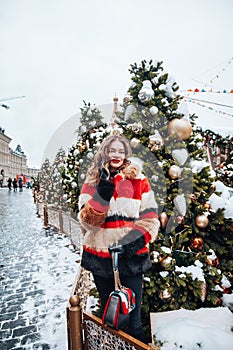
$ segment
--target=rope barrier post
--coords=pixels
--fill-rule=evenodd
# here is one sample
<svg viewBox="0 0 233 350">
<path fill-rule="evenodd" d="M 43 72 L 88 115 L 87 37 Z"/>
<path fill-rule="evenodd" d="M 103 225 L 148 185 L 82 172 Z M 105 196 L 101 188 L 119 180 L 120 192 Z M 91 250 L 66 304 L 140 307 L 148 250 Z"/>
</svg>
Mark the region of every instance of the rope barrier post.
<svg viewBox="0 0 233 350">
<path fill-rule="evenodd" d="M 72 295 L 69 300 L 69 303 L 66 310 L 67 310 L 67 330 L 68 346 L 68 350 L 82 350 L 83 348 L 82 326 L 82 317 L 80 303 L 80 298 L 76 295 Z"/>
<path fill-rule="evenodd" d="M 63 213 L 61 209 L 59 211 L 59 228 L 60 234 L 63 234 L 64 230 L 63 232 Z"/>
<path fill-rule="evenodd" d="M 45 203 L 43 207 L 43 211 L 44 221 L 44 228 L 47 229 L 48 227 L 48 215 L 47 208 L 47 204 Z"/>
</svg>

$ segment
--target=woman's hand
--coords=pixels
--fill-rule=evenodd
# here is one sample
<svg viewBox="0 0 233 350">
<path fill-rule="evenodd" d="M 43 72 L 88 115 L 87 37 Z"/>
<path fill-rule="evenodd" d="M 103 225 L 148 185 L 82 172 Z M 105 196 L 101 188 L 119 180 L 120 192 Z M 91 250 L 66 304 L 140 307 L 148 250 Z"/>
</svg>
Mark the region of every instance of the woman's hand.
<svg viewBox="0 0 233 350">
<path fill-rule="evenodd" d="M 106 169 L 103 167 L 100 172 L 100 179 L 99 183 L 96 188 L 99 195 L 102 199 L 108 202 L 109 202 L 114 192 L 115 186 L 112 182 L 109 181 L 109 175 Z"/>
</svg>

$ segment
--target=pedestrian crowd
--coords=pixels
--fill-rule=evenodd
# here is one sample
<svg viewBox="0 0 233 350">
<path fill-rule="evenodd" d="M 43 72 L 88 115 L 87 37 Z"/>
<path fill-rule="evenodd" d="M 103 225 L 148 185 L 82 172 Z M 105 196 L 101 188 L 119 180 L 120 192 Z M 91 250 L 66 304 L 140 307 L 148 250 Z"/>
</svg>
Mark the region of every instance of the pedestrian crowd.
<svg viewBox="0 0 233 350">
<path fill-rule="evenodd" d="M 11 191 L 13 187 L 13 191 L 16 192 L 17 192 L 17 191 L 19 187 L 19 192 L 22 192 L 23 190 L 23 180 L 20 176 L 18 179 L 14 178 L 13 181 L 11 177 L 9 177 L 7 181 L 7 186 L 10 192 Z M 27 188 L 32 188 L 30 183 L 27 182 L 26 187 Z"/>
</svg>

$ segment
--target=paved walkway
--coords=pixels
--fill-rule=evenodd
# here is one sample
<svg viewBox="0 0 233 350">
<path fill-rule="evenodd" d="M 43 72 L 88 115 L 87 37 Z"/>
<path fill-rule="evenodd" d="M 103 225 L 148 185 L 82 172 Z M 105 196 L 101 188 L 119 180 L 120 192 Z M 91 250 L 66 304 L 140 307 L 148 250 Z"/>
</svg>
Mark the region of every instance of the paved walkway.
<svg viewBox="0 0 233 350">
<path fill-rule="evenodd" d="M 0 350 L 15 349 L 50 349 L 63 350 L 67 349 L 66 328 L 66 306 L 77 271 L 78 266 L 76 262 L 80 257 L 69 249 L 70 240 L 52 231 L 43 230 L 43 223 L 41 219 L 37 218 L 31 190 L 24 189 L 24 191 L 15 193 L 4 188 L 0 190 L 0 292 L 1 296 L 0 305 Z"/>
</svg>

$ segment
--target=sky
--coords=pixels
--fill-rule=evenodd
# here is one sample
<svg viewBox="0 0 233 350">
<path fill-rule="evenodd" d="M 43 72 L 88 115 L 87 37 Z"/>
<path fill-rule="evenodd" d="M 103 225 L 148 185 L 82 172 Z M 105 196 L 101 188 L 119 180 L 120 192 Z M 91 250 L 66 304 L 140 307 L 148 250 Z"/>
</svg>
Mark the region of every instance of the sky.
<svg viewBox="0 0 233 350">
<path fill-rule="evenodd" d="M 0 126 L 4 128 L 7 135 L 12 138 L 10 146 L 13 150 L 19 143 L 28 158 L 28 167 L 40 167 L 46 147 L 57 130 L 79 112 L 84 100 L 98 106 L 111 103 L 115 93 L 122 100 L 130 85 L 130 75 L 128 70 L 131 63 L 152 59 L 163 61 L 165 70 L 174 76 L 182 92 L 191 88 L 210 88 L 210 83 L 214 91 L 230 91 L 233 87 L 233 61 L 228 64 L 233 56 L 231 32 L 232 28 L 233 2 L 229 0 L 143 0 L 95 0 L 0 0 L 0 40 L 1 44 L 0 57 L 0 102 L 8 105 L 10 109 L 0 108 Z M 198 121 L 202 126 L 233 132 L 233 94 L 204 94 L 195 94 L 195 98 L 203 99 L 230 106 L 210 105 L 214 110 L 189 102 L 190 112 L 199 115 Z M 78 127 L 74 121 L 74 130 Z"/>
</svg>

